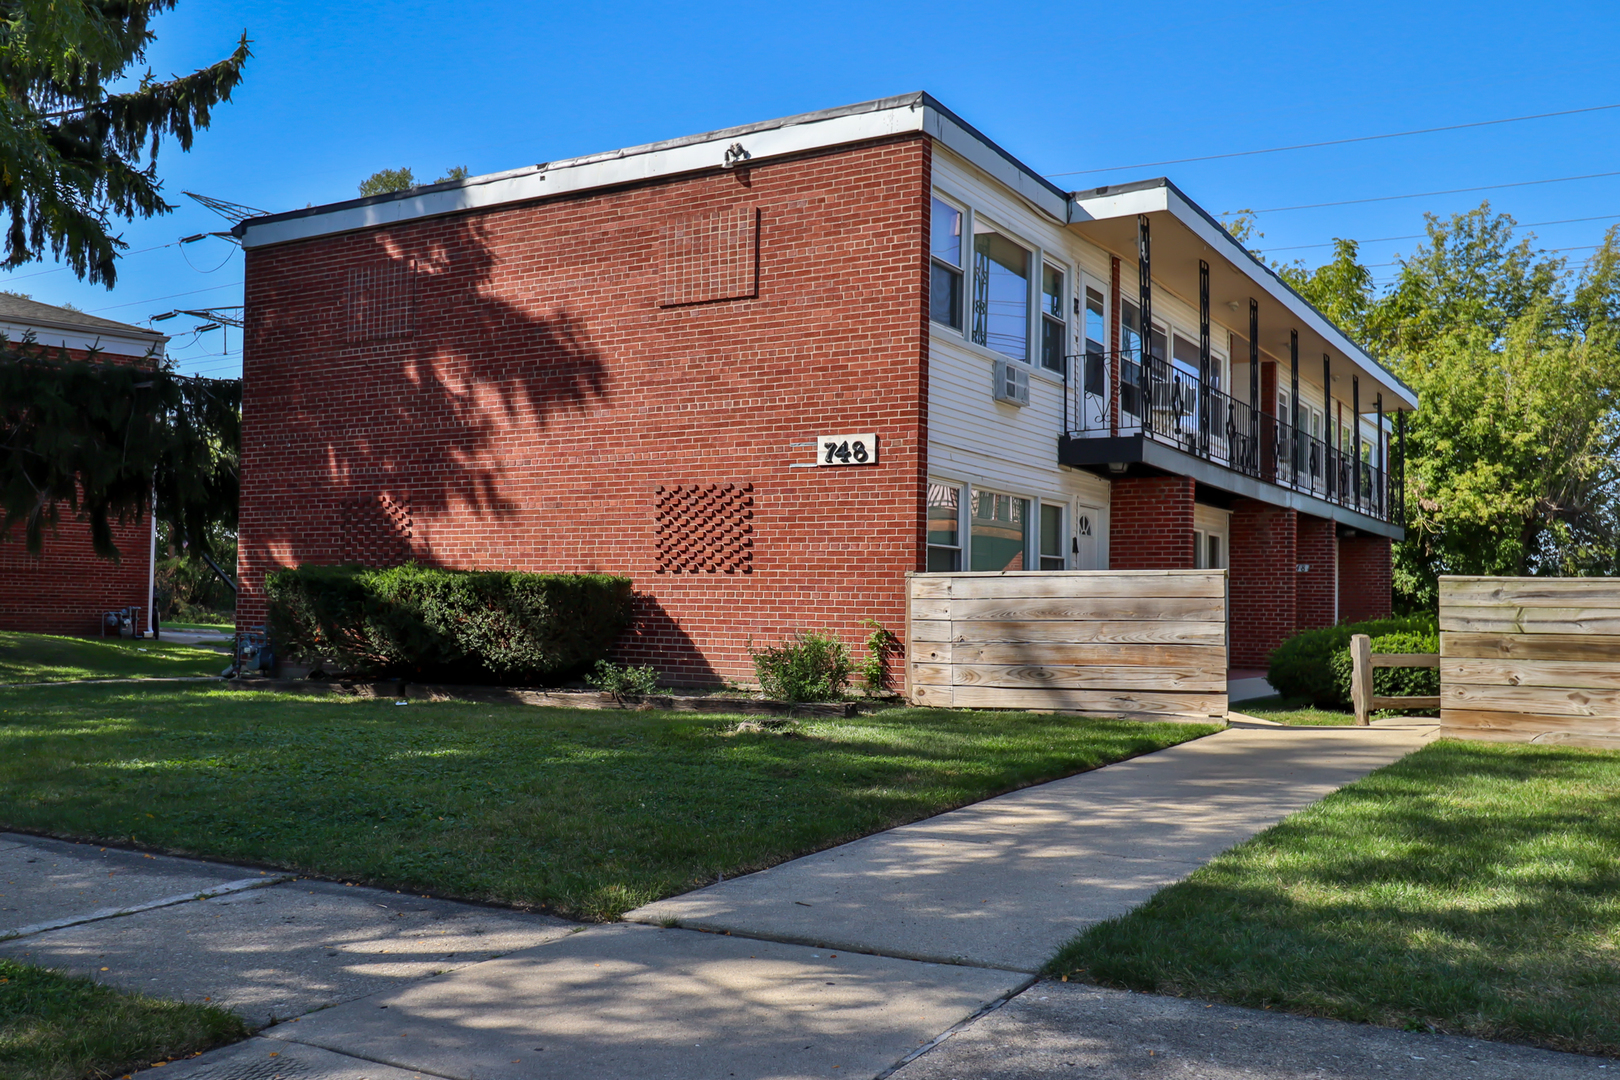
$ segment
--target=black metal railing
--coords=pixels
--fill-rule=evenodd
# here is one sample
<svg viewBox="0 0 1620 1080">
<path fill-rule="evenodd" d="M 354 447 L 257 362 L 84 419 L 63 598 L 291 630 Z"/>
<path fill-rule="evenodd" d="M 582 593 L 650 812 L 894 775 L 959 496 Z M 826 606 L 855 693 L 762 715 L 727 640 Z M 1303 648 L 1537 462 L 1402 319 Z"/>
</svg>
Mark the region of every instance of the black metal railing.
<svg viewBox="0 0 1620 1080">
<path fill-rule="evenodd" d="M 1136 352 L 1113 354 L 1093 352 L 1071 358 L 1066 383 L 1065 425 L 1070 438 L 1140 434 L 1248 476 L 1297 490 L 1385 521 L 1401 522 L 1401 499 L 1392 500 L 1387 471 L 1372 462 L 1377 453 L 1370 443 L 1362 443 L 1360 461 L 1351 447 L 1338 447 L 1293 426 L 1287 417 L 1276 417 L 1201 382 L 1161 357 L 1151 357 L 1144 374 Z M 1115 359 L 1119 367 L 1119 404 L 1117 423 L 1106 390 Z"/>
</svg>

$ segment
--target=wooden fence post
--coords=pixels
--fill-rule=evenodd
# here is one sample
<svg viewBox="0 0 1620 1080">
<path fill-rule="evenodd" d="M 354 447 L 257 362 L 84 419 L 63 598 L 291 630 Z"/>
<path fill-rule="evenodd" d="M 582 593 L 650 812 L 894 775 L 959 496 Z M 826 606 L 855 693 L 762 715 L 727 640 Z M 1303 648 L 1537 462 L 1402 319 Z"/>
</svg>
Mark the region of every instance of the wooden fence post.
<svg viewBox="0 0 1620 1080">
<path fill-rule="evenodd" d="M 1352 661 L 1352 680 L 1351 693 L 1357 726 L 1366 726 L 1370 724 L 1373 690 L 1370 636 L 1363 634 L 1356 634 L 1351 637 L 1350 650 Z"/>
</svg>

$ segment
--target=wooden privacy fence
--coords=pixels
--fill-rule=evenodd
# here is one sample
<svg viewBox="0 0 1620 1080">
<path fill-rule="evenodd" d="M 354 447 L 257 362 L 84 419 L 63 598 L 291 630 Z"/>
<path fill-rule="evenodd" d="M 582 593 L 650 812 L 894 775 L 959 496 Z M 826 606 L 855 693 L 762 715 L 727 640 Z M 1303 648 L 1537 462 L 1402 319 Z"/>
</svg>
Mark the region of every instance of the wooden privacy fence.
<svg viewBox="0 0 1620 1080">
<path fill-rule="evenodd" d="M 1040 710 L 1155 719 L 1203 720 L 1227 714 L 1227 605 L 1226 571 L 1062 571 L 910 575 L 907 627 L 907 694 L 914 703 L 932 706 Z"/>
<path fill-rule="evenodd" d="M 1620 748 L 1620 579 L 1444 577 L 1440 578 L 1441 734 L 1455 737 Z"/>
<path fill-rule="evenodd" d="M 1369 726 L 1371 712 L 1380 709 L 1440 709 L 1441 697 L 1423 695 L 1375 696 L 1373 672 L 1377 669 L 1412 668 L 1436 668 L 1440 666 L 1439 654 L 1416 653 L 1408 654 L 1372 654 L 1370 635 L 1356 634 L 1351 637 L 1352 678 L 1351 693 L 1357 725 Z"/>
</svg>

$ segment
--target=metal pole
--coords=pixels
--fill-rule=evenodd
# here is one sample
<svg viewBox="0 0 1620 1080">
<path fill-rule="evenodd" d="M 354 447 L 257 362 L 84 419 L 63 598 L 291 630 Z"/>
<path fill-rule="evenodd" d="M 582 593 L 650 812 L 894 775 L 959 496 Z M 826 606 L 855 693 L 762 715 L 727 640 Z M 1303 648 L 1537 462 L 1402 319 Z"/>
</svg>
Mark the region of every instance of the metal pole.
<svg viewBox="0 0 1620 1080">
<path fill-rule="evenodd" d="M 1249 317 L 1250 392 L 1249 396 L 1250 412 L 1250 452 L 1252 459 L 1252 475 L 1259 475 L 1260 401 L 1259 349 L 1258 345 L 1259 325 L 1259 307 L 1257 299 L 1251 297 Z"/>
<path fill-rule="evenodd" d="M 1290 330 L 1291 391 L 1291 411 L 1290 422 L 1292 429 L 1290 437 L 1290 457 L 1293 482 L 1297 485 L 1299 481 L 1300 465 L 1300 427 L 1299 374 L 1299 340 L 1297 330 Z"/>
<path fill-rule="evenodd" d="M 149 553 L 147 606 L 148 622 L 148 631 L 155 641 L 159 638 L 158 622 L 155 612 L 155 568 L 157 548 L 157 528 L 155 512 L 156 506 L 156 486 L 154 482 L 149 510 Z"/>
<path fill-rule="evenodd" d="M 1152 436 L 1152 384 L 1151 359 L 1152 312 L 1150 226 L 1147 215 L 1138 215 L 1139 312 L 1141 351 L 1139 374 L 1143 433 Z"/>
<path fill-rule="evenodd" d="M 1404 481 L 1406 458 L 1405 443 L 1404 439 L 1405 429 L 1404 412 L 1396 412 L 1397 447 L 1398 459 L 1400 464 L 1399 475 L 1399 485 L 1397 489 L 1399 524 L 1405 526 L 1405 490 Z"/>
<path fill-rule="evenodd" d="M 1359 376 L 1352 375 L 1352 416 L 1353 450 L 1352 460 L 1354 501 L 1356 509 L 1360 510 L 1361 498 L 1361 435 L 1359 423 Z"/>
<path fill-rule="evenodd" d="M 1333 428 L 1331 382 L 1331 359 L 1329 354 L 1323 353 L 1324 407 L 1323 472 L 1325 477 L 1326 493 L 1329 499 L 1334 498 L 1336 487 L 1331 451 L 1333 442 Z"/>
<path fill-rule="evenodd" d="M 1209 264 L 1200 259 L 1199 268 L 1200 303 L 1200 379 L 1198 391 L 1199 399 L 1199 436 L 1203 454 L 1208 455 L 1209 432 L 1208 401 L 1209 374 L 1211 351 Z"/>
<path fill-rule="evenodd" d="M 1375 462 L 1379 470 L 1380 480 L 1377 490 L 1377 508 L 1380 518 L 1386 518 L 1388 473 L 1388 456 L 1385 447 L 1384 416 L 1382 396 L 1380 391 L 1376 396 L 1377 426 L 1377 438 Z"/>
</svg>

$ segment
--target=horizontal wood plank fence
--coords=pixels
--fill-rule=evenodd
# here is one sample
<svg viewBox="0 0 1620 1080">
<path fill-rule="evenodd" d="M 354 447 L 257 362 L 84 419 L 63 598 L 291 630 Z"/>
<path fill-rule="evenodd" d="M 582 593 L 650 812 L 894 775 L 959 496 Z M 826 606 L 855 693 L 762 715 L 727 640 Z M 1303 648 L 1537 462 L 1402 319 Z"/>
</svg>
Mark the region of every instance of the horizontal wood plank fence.
<svg viewBox="0 0 1620 1080">
<path fill-rule="evenodd" d="M 1441 577 L 1440 582 L 1441 734 L 1460 738 L 1545 743 L 1620 749 L 1620 580 L 1604 578 L 1539 578 Z"/>
<path fill-rule="evenodd" d="M 1149 719 L 1205 720 L 1227 714 L 1227 604 L 1226 571 L 1060 571 L 910 575 L 907 627 L 907 695 L 916 704 L 948 707 L 1055 711 Z"/>
</svg>

